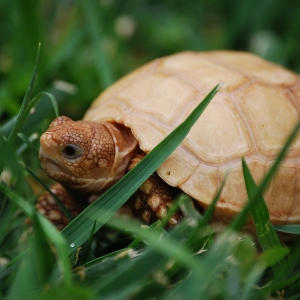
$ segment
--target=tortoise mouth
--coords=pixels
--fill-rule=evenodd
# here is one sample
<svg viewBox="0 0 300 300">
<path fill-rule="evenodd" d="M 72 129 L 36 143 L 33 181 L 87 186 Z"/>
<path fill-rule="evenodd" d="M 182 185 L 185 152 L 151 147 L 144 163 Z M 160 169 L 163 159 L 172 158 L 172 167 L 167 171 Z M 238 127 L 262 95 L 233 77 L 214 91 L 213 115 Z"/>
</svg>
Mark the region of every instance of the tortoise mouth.
<svg viewBox="0 0 300 300">
<path fill-rule="evenodd" d="M 85 192 L 89 192 L 90 185 L 91 186 L 93 186 L 94 180 L 80 178 L 73 174 L 62 166 L 61 166 L 54 160 L 50 158 L 39 155 L 39 160 L 40 158 L 42 167 L 47 175 L 47 176 L 56 181 L 73 189 L 78 190 L 82 190 Z M 94 192 L 94 190 L 91 191 Z"/>
<path fill-rule="evenodd" d="M 69 171 L 54 160 L 48 157 L 46 157 L 42 154 L 40 154 L 39 157 L 41 164 L 42 167 L 49 176 L 53 178 L 53 174 L 58 175 L 56 174 L 61 174 L 74 175 L 69 172 Z M 52 173 L 52 176 L 51 175 Z"/>
<path fill-rule="evenodd" d="M 64 173 L 66 172 L 63 168 L 59 167 L 56 163 L 47 159 L 45 159 L 41 161 L 42 168 L 48 173 L 49 172 L 59 173 L 63 172 Z"/>
<path fill-rule="evenodd" d="M 57 162 L 51 159 L 40 156 L 41 163 L 42 167 L 47 175 L 47 176 L 56 181 L 62 184 L 65 184 L 71 187 L 79 187 L 84 184 L 80 179 L 75 177 L 74 175 L 64 168 L 60 166 Z"/>
</svg>

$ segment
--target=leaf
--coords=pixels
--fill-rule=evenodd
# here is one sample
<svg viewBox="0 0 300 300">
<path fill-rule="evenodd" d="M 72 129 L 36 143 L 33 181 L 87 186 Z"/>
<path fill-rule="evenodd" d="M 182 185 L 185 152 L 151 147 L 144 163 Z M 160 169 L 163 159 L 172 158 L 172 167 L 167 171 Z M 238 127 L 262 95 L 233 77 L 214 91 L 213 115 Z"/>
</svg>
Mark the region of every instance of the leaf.
<svg viewBox="0 0 300 300">
<path fill-rule="evenodd" d="M 273 247 L 263 252 L 260 259 L 267 267 L 271 267 L 275 264 L 279 262 L 290 253 L 290 249 L 286 247 Z"/>
<path fill-rule="evenodd" d="M 253 218 L 255 225 L 258 239 L 263 250 L 271 249 L 275 247 L 278 248 L 282 247 L 279 239 L 271 223 L 269 214 L 268 209 L 262 196 L 257 194 L 256 192 L 258 188 L 244 159 L 242 159 L 242 163 L 245 181 L 248 198 L 252 200 L 256 205 L 251 208 L 251 214 Z M 273 270 L 275 277 L 278 281 L 287 279 L 289 277 L 289 273 L 288 268 L 284 259 L 271 266 Z"/>
<path fill-rule="evenodd" d="M 300 232 L 300 225 L 294 224 L 296 225 L 277 225 L 273 227 L 278 231 L 285 233 L 294 234 L 298 234 L 299 236 Z"/>
</svg>

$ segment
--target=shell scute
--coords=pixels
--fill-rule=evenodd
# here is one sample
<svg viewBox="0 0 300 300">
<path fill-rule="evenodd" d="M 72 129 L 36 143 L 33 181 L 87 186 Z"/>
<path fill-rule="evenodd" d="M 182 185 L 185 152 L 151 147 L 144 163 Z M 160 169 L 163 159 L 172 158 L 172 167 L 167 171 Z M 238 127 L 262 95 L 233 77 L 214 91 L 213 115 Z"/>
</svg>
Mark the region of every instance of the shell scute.
<svg viewBox="0 0 300 300">
<path fill-rule="evenodd" d="M 286 87 L 286 88 L 291 86 L 299 80 L 297 74 L 271 62 L 265 60 L 253 54 L 245 52 L 225 51 L 215 51 L 208 54 L 213 58 L 216 63 L 224 64 L 246 76 L 257 81 L 263 82 L 269 85 L 275 86 Z"/>
<path fill-rule="evenodd" d="M 241 73 L 233 70 L 228 65 L 216 64 L 210 56 L 203 55 L 201 56 L 196 53 L 189 52 L 185 52 L 172 56 L 168 57 L 159 61 L 157 65 L 157 70 L 167 72 L 186 80 L 195 86 L 201 91 L 210 91 L 212 87 L 221 82 L 223 82 L 222 91 L 230 92 L 247 83 L 249 79 Z"/>
<path fill-rule="evenodd" d="M 297 169 L 296 165 L 292 163 L 287 162 L 281 166 L 275 175 L 272 179 L 271 183 L 266 193 L 265 201 L 273 218 L 281 222 L 279 223 L 289 223 L 290 216 L 293 212 L 292 211 L 295 199 L 296 184 L 297 174 Z M 271 166 L 271 162 L 268 164 L 268 168 Z"/>
<path fill-rule="evenodd" d="M 201 205 L 207 207 L 211 202 L 216 193 L 220 183 L 218 173 L 218 168 L 206 164 L 200 163 L 190 176 L 187 181 L 180 185 L 179 186 L 182 190 L 189 194 L 192 198 L 197 199 L 201 199 Z"/>
<path fill-rule="evenodd" d="M 254 154 L 255 148 L 251 140 L 250 135 L 242 117 L 237 109 L 230 96 L 220 93 L 215 96 L 213 100 L 203 113 L 198 121 L 191 130 L 186 140 L 183 144 L 189 151 L 199 158 L 199 160 L 205 163 L 213 165 L 221 165 L 244 156 L 248 156 Z M 196 106 L 199 103 L 192 103 L 187 112 L 182 117 L 182 122 Z M 200 98 L 204 99 L 204 95 Z"/>
<path fill-rule="evenodd" d="M 268 158 L 268 159 L 277 154 L 284 144 L 288 136 L 296 125 L 299 118 L 297 111 L 285 90 L 274 87 L 272 88 L 260 83 L 253 83 L 237 93 L 236 98 L 237 102 L 240 106 L 242 111 L 245 116 L 245 121 L 251 129 L 258 154 L 262 155 Z M 299 156 L 300 144 L 300 136 L 298 136 L 291 147 L 289 153 L 290 158 Z"/>
<path fill-rule="evenodd" d="M 184 109 L 186 102 L 193 98 L 197 95 L 198 91 L 190 85 L 175 77 L 167 74 L 154 72 L 149 77 L 143 78 L 136 84 L 129 85 L 123 90 L 121 94 L 116 96 L 121 101 L 128 104 L 128 106 L 133 107 L 137 114 L 141 114 L 159 116 L 158 119 L 167 125 L 172 124 L 174 119 L 177 120 L 177 115 Z"/>
<path fill-rule="evenodd" d="M 160 176 L 164 178 L 167 183 L 172 186 L 180 186 L 186 182 L 199 165 L 199 159 L 190 153 L 184 148 L 181 145 L 159 168 L 157 171 Z"/>
</svg>

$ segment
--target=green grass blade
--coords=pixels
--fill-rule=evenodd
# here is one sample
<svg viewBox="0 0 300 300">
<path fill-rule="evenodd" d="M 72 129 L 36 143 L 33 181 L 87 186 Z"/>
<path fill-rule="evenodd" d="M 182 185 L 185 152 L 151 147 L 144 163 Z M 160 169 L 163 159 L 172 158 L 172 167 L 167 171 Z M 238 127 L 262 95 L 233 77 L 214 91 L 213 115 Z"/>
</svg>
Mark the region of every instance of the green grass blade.
<svg viewBox="0 0 300 300">
<path fill-rule="evenodd" d="M 88 234 L 91 232 L 94 222 L 96 222 L 96 231 L 113 215 L 116 210 L 120 208 L 135 191 L 162 163 L 179 145 L 184 139 L 194 124 L 198 119 L 213 97 L 217 92 L 220 86 L 216 86 L 194 110 L 185 121 L 172 132 L 160 143 L 135 167 L 129 172 L 104 194 L 89 206 L 63 230 L 63 232 L 70 245 L 69 253 L 71 253 L 84 242 L 88 239 Z"/>
<path fill-rule="evenodd" d="M 82 264 L 86 263 L 87 261 L 88 263 L 88 258 L 90 254 L 91 250 L 91 248 L 92 244 L 95 231 L 96 222 L 95 224 L 94 222 L 94 225 L 90 234 L 90 236 L 86 244 L 86 246 L 84 250 L 83 257 L 81 261 Z"/>
<path fill-rule="evenodd" d="M 35 267 L 33 255 L 30 253 L 25 257 L 24 257 L 21 263 L 18 267 L 16 274 L 13 279 L 8 295 L 7 299 L 23 299 L 24 295 L 32 295 L 33 291 L 42 289 L 39 282 L 37 273 Z"/>
<path fill-rule="evenodd" d="M 273 227 L 278 231 L 285 233 L 294 234 L 300 234 L 300 225 L 277 225 Z"/>
<path fill-rule="evenodd" d="M 28 114 L 29 114 L 31 110 L 38 101 L 44 96 L 48 97 L 50 100 L 55 113 L 55 116 L 58 117 L 59 115 L 57 101 L 54 96 L 50 93 L 46 92 L 40 92 L 31 100 L 26 109 L 25 116 L 26 118 Z"/>
<path fill-rule="evenodd" d="M 62 104 L 66 99 L 70 97 L 70 93 L 68 91 L 61 89 L 58 85 L 57 87 L 55 82 L 48 87 L 46 92 L 38 93 L 41 97 L 40 101 L 36 102 L 36 105 L 33 110 L 31 108 L 29 115 L 27 109 L 26 114 L 26 118 L 23 125 L 18 132 L 27 133 L 28 131 L 31 135 L 31 129 L 38 124 L 42 124 L 45 119 L 45 117 L 49 117 L 50 111 L 53 107 L 53 102 L 49 95 L 53 95 L 55 98 L 55 102 Z M 9 136 L 12 130 L 16 123 L 17 117 L 13 117 L 6 122 L 0 126 L 0 133 L 7 137 Z M 51 105 L 46 99 L 50 97 Z M 30 104 L 37 96 L 31 100 Z"/>
<path fill-rule="evenodd" d="M 290 249 L 286 247 L 281 247 L 283 246 L 278 247 L 274 246 L 275 247 L 270 248 L 263 252 L 260 258 L 260 261 L 262 261 L 266 267 L 270 267 L 283 259 L 290 253 Z"/>
<path fill-rule="evenodd" d="M 278 282 L 275 282 L 270 288 L 273 293 L 279 290 L 282 290 L 288 288 L 286 287 L 291 287 L 291 289 L 296 288 L 295 290 L 297 291 L 297 285 L 299 290 L 300 271 L 299 273 L 299 271 L 294 275 L 289 278 L 289 279 Z M 299 260 L 299 255 L 298 258 Z"/>
<path fill-rule="evenodd" d="M 25 135 L 21 133 L 19 133 L 17 134 L 19 138 L 21 138 L 28 148 L 32 150 L 36 157 L 38 157 L 39 154 L 37 149 L 35 147 Z"/>
<path fill-rule="evenodd" d="M 34 237 L 30 235 L 27 236 L 29 243 L 35 266 L 34 266 L 37 274 L 38 280 L 41 286 L 43 286 L 46 284 L 53 269 L 54 263 L 55 262 L 53 253 L 51 252 L 51 248 L 49 244 L 48 239 L 40 223 L 36 213 L 33 213 L 32 221 Z M 43 249 L 43 251 L 40 250 Z"/>
<path fill-rule="evenodd" d="M 209 225 L 209 221 L 210 221 L 214 211 L 216 205 L 222 192 L 224 186 L 227 179 L 227 175 L 226 175 L 223 180 L 220 187 L 211 203 L 208 208 L 205 212 L 203 217 L 194 218 L 194 222 L 198 223 L 197 224 L 191 231 L 189 236 L 187 239 L 186 243 L 190 248 L 195 250 L 196 251 L 203 248 L 208 245 L 209 242 L 211 242 L 211 235 L 213 231 Z M 199 231 L 200 227 L 202 229 L 201 234 L 203 235 L 203 239 L 199 237 Z"/>
<path fill-rule="evenodd" d="M 39 137 L 40 136 L 36 133 L 31 134 L 31 135 L 28 139 L 27 136 L 22 133 L 18 133 L 18 135 L 24 142 L 24 143 L 20 145 L 16 151 L 16 155 L 18 156 L 22 154 L 27 148 L 30 148 L 35 154 L 38 159 L 38 151 L 33 144 L 33 141 L 37 140 Z"/>
<path fill-rule="evenodd" d="M 261 195 L 255 196 L 258 188 L 244 159 L 242 159 L 242 163 L 247 193 L 249 198 L 256 202 L 256 205 L 251 208 L 251 212 L 255 225 L 258 239 L 263 250 L 270 249 L 274 247 L 280 247 L 281 245 L 280 241 L 271 223 L 269 214 L 268 209 L 262 196 Z M 284 259 L 271 266 L 272 267 L 276 281 L 287 279 L 289 275 L 288 269 Z"/>
</svg>

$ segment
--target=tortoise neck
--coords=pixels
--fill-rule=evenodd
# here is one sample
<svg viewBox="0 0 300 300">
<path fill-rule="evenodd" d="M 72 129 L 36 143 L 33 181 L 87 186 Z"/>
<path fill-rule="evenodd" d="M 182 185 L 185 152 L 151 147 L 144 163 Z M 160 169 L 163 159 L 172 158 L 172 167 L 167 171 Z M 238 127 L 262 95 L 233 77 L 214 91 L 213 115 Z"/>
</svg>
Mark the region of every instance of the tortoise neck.
<svg viewBox="0 0 300 300">
<path fill-rule="evenodd" d="M 139 148 L 138 146 L 138 142 L 131 132 L 131 129 L 121 124 L 107 122 L 102 124 L 108 131 L 112 136 L 115 147 L 115 154 L 113 164 L 111 168 L 110 177 L 114 178 L 114 182 L 118 181 L 127 171 L 130 162 L 134 155 L 138 152 Z"/>
</svg>

